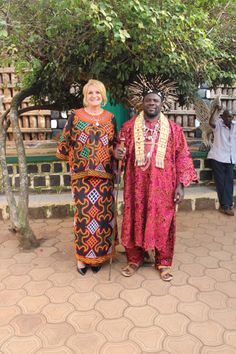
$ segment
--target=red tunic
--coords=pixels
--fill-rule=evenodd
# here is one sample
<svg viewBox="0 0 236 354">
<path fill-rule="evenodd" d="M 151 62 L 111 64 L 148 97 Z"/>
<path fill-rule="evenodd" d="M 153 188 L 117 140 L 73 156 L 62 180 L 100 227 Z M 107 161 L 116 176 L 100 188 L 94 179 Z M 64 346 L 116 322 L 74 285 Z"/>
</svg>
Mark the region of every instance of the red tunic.
<svg viewBox="0 0 236 354">
<path fill-rule="evenodd" d="M 124 213 L 122 229 L 122 239 L 123 245 L 127 248 L 131 248 L 138 246 L 146 250 L 155 248 L 167 258 L 172 259 L 175 236 L 175 218 L 176 212 L 174 200 L 174 195 L 176 187 L 180 182 L 186 187 L 193 181 L 197 181 L 197 178 L 188 146 L 181 127 L 169 120 L 169 134 L 164 163 L 164 170 L 155 166 L 156 151 L 159 137 L 157 134 L 156 142 L 149 167 L 144 172 L 140 166 L 135 166 L 134 129 L 134 124 L 136 117 L 123 124 L 120 132 L 119 137 L 125 138 L 125 144 L 127 149 L 124 180 Z M 151 146 L 149 142 L 145 140 L 145 152 L 149 151 Z M 149 121 L 145 123 L 151 128 L 155 123 Z"/>
</svg>

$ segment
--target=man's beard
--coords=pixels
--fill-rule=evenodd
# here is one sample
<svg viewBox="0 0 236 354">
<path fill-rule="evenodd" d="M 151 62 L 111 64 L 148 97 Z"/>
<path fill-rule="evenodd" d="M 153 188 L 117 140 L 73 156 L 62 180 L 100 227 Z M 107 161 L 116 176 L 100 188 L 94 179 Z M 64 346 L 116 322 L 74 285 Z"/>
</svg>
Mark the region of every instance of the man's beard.
<svg viewBox="0 0 236 354">
<path fill-rule="evenodd" d="M 157 110 L 152 113 L 145 111 L 144 112 L 146 117 L 149 118 L 154 118 L 158 116 L 160 112 L 160 110 Z"/>
</svg>

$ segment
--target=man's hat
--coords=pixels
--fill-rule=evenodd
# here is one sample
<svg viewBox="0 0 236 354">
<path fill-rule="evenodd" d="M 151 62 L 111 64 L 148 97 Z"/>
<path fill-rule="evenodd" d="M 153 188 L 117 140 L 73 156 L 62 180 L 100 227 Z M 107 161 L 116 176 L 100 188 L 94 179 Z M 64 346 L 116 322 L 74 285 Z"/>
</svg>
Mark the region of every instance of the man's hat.
<svg viewBox="0 0 236 354">
<path fill-rule="evenodd" d="M 157 76 L 153 77 L 148 77 L 144 75 L 138 75 L 135 81 L 129 85 L 128 90 L 128 102 L 139 111 L 142 107 L 142 103 L 144 98 L 147 94 L 154 93 L 160 97 L 163 102 L 163 106 L 164 110 L 168 110 L 171 106 L 177 99 L 176 90 L 176 86 L 175 82 L 167 80 L 163 80 L 162 78 Z"/>
</svg>

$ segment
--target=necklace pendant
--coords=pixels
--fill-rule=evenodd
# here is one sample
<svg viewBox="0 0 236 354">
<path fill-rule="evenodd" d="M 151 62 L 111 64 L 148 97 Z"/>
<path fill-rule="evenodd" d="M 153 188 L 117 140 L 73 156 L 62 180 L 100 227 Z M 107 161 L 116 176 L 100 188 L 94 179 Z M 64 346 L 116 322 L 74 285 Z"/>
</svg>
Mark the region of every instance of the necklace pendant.
<svg viewBox="0 0 236 354">
<path fill-rule="evenodd" d="M 152 140 L 152 136 L 148 136 L 147 138 L 150 142 Z"/>
<path fill-rule="evenodd" d="M 99 122 L 97 120 L 96 125 L 97 126 L 99 126 Z"/>
</svg>

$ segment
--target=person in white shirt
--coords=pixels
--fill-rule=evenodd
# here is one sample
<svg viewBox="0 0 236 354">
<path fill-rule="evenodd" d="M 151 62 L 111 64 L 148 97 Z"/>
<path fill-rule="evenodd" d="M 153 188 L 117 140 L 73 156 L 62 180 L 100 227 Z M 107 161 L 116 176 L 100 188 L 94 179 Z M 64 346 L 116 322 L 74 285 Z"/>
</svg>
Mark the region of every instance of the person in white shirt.
<svg viewBox="0 0 236 354">
<path fill-rule="evenodd" d="M 223 110 L 222 118 L 215 120 L 215 115 L 211 116 L 209 121 L 209 125 L 213 128 L 214 136 L 213 146 L 212 147 L 208 154 L 208 159 L 211 159 L 211 164 L 214 176 L 216 188 L 220 205 L 219 211 L 225 214 L 230 216 L 234 216 L 233 203 L 234 174 L 234 165 L 236 162 L 236 121 L 233 120 L 233 114 L 228 110 Z"/>
</svg>

